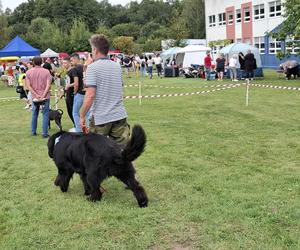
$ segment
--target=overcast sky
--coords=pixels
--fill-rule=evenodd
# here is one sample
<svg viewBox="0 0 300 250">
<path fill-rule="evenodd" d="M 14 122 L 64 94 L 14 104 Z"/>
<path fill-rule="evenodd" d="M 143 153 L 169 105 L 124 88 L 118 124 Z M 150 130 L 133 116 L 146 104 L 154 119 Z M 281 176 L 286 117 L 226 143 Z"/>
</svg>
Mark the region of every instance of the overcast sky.
<svg viewBox="0 0 300 250">
<path fill-rule="evenodd" d="M 27 0 L 0 0 L 2 1 L 3 9 L 4 11 L 7 8 L 9 8 L 13 10 L 16 7 L 21 3 L 23 2 L 27 2 Z M 130 2 L 130 0 L 109 0 L 110 3 L 115 5 L 116 4 L 120 4 L 124 5 Z"/>
</svg>

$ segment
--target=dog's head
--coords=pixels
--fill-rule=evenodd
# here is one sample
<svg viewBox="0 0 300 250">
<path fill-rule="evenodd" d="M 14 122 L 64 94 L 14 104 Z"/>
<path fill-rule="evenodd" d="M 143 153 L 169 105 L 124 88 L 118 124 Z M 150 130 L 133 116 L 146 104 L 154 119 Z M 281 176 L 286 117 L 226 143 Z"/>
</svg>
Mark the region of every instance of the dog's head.
<svg viewBox="0 0 300 250">
<path fill-rule="evenodd" d="M 53 153 L 55 145 L 55 142 L 56 138 L 57 138 L 63 134 L 67 132 L 64 131 L 59 131 L 61 132 L 58 132 L 54 134 L 51 136 L 50 137 L 48 140 L 48 145 L 47 143 L 48 149 L 48 154 L 50 158 L 53 158 Z"/>
</svg>

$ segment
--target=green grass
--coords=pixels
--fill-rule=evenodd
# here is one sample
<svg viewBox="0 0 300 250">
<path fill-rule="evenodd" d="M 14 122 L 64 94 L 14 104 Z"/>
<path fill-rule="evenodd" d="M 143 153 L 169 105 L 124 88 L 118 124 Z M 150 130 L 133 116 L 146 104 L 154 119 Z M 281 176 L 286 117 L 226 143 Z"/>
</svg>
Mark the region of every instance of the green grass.
<svg viewBox="0 0 300 250">
<path fill-rule="evenodd" d="M 62 193 L 53 184 L 57 169 L 47 154 L 46 141 L 39 136 L 35 138 L 30 137 L 30 113 L 23 110 L 24 104 L 20 101 L 0 102 L 0 153 L 0 194 L 0 249 L 186 249 L 300 249 L 300 168 L 300 115 L 299 110 L 300 92 L 250 87 L 250 106 L 245 108 L 245 87 L 233 89 L 203 95 L 154 99 L 144 99 L 140 107 L 137 100 L 125 100 L 130 124 L 141 123 L 145 129 L 148 139 L 146 152 L 137 160 L 137 177 L 144 186 L 150 199 L 149 208 L 139 209 L 131 191 L 125 190 L 122 184 L 113 178 L 105 181 L 103 185 L 108 191 L 101 202 L 96 204 L 86 201 L 80 180 L 77 175 L 72 179 L 69 193 Z M 164 79 L 142 80 L 142 94 L 185 93 L 191 92 L 201 86 L 218 84 L 197 79 L 168 78 Z M 300 86 L 299 80 L 286 81 L 267 70 L 265 79 L 256 82 L 285 86 Z M 0 86 L 0 97 L 17 96 L 14 90 Z M 183 86 L 186 89 L 167 89 L 148 87 L 146 85 Z M 125 88 L 126 95 L 138 95 L 138 88 Z M 63 118 L 63 128 L 70 128 L 71 124 L 66 113 Z M 139 79 L 125 79 L 125 84 L 138 83 Z M 37 133 L 41 134 L 41 119 Z M 58 130 L 54 125 L 51 134 Z M 66 108 L 61 101 L 60 107 Z"/>
</svg>

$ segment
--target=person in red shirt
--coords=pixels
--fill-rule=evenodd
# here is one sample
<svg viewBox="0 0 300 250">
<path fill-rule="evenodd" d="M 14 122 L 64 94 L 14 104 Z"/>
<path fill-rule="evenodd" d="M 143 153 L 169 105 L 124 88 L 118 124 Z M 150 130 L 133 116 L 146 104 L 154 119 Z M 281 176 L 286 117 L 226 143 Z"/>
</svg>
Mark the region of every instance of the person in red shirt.
<svg viewBox="0 0 300 250">
<path fill-rule="evenodd" d="M 206 57 L 204 59 L 204 63 L 206 78 L 206 80 L 210 80 L 210 75 L 212 64 L 212 59 L 210 55 L 210 51 L 207 51 L 206 53 Z"/>
</svg>

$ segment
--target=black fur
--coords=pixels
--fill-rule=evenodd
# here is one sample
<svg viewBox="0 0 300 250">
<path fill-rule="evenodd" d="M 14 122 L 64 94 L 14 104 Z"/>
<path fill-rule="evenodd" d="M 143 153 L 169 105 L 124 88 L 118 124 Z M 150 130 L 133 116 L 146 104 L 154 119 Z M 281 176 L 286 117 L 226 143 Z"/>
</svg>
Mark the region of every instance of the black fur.
<svg viewBox="0 0 300 250">
<path fill-rule="evenodd" d="M 49 113 L 49 129 L 51 128 L 50 123 L 50 121 L 53 121 L 53 119 L 59 128 L 61 132 L 62 131 L 61 118 L 62 120 L 63 110 L 59 109 L 55 110 L 50 109 Z"/>
<path fill-rule="evenodd" d="M 89 201 L 97 201 L 101 200 L 102 194 L 99 188 L 101 184 L 107 177 L 114 176 L 127 185 L 131 189 L 135 196 L 140 207 L 147 207 L 148 203 L 148 199 L 144 189 L 135 178 L 135 171 L 132 162 L 142 154 L 145 148 L 146 142 L 146 136 L 143 128 L 139 125 L 135 125 L 133 129 L 131 139 L 122 152 L 119 145 L 112 140 L 104 136 L 92 133 L 85 135 L 81 133 L 72 133 L 61 131 L 51 136 L 48 141 L 48 151 L 49 157 L 53 158 L 58 170 L 58 174 L 54 183 L 59 186 L 62 192 L 67 192 L 69 186 L 69 182 L 74 173 L 78 173 L 81 177 L 84 186 L 85 194 L 89 196 Z M 56 137 L 58 142 L 55 144 Z"/>
</svg>

